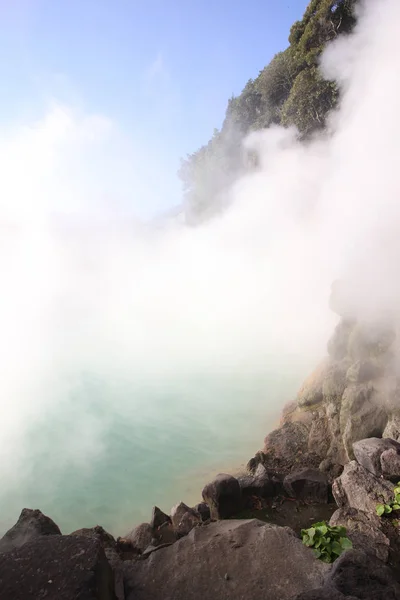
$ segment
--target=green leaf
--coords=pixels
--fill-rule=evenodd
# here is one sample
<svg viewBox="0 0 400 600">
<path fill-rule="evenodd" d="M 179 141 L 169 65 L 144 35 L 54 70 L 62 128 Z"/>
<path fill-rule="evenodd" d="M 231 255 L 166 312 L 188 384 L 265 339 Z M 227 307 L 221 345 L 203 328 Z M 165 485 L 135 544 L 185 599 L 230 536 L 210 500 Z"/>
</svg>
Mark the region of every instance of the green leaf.
<svg viewBox="0 0 400 600">
<path fill-rule="evenodd" d="M 390 514 L 392 512 L 392 508 L 389 504 L 385 504 L 384 506 L 384 510 L 385 514 Z"/>
<path fill-rule="evenodd" d="M 342 546 L 336 541 L 334 541 L 331 546 L 331 551 L 338 556 L 342 554 L 343 550 Z"/>
<path fill-rule="evenodd" d="M 353 546 L 353 545 L 350 539 L 346 537 L 342 538 L 341 537 L 339 541 L 343 550 L 351 549 Z"/>
<path fill-rule="evenodd" d="M 315 556 L 317 557 L 315 558 L 319 558 L 321 557 L 321 553 L 320 550 L 316 549 L 313 550 Z"/>
<path fill-rule="evenodd" d="M 398 502 L 396 501 L 397 502 L 392 505 L 393 510 L 400 510 L 400 504 L 396 503 Z"/>
<path fill-rule="evenodd" d="M 376 507 L 376 512 L 378 516 L 382 516 L 384 514 L 385 510 L 385 506 L 382 504 L 378 504 Z"/>
</svg>

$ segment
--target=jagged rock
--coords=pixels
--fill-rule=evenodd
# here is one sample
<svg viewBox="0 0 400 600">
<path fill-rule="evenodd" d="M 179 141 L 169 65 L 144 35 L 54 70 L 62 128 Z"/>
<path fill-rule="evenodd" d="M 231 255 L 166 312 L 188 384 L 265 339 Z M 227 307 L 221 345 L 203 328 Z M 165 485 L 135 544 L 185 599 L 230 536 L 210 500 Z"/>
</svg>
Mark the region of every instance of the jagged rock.
<svg viewBox="0 0 400 600">
<path fill-rule="evenodd" d="M 378 559 L 358 550 L 349 550 L 343 554 L 336 560 L 326 578 L 326 584 L 331 586 L 339 591 L 346 596 L 353 596 L 365 600 L 400 600 L 400 586 L 397 582 L 392 571 Z"/>
<path fill-rule="evenodd" d="M 354 460 L 344 466 L 343 474 L 333 482 L 332 491 L 336 502 L 339 507 L 343 507 L 348 506 L 364 512 L 368 514 L 375 514 L 377 504 L 390 502 L 393 498 L 393 485 L 387 481 L 378 478 Z"/>
<path fill-rule="evenodd" d="M 332 483 L 334 479 L 339 478 L 342 473 L 344 468 L 342 464 L 338 464 L 334 462 L 330 457 L 321 462 L 319 466 L 319 470 L 326 474 L 329 483 Z"/>
<path fill-rule="evenodd" d="M 177 535 L 173 526 L 171 522 L 166 522 L 158 529 L 156 533 L 157 545 L 174 543 L 177 539 Z"/>
<path fill-rule="evenodd" d="M 308 451 L 322 457 L 327 455 L 331 444 L 330 425 L 325 410 L 319 410 L 311 425 L 308 438 Z"/>
<path fill-rule="evenodd" d="M 111 566 L 114 578 L 114 589 L 116 600 L 125 600 L 122 561 L 120 556 L 115 548 L 109 546 L 104 548 L 104 551 L 109 564 Z"/>
<path fill-rule="evenodd" d="M 389 350 L 396 338 L 396 334 L 392 324 L 387 321 L 381 321 L 377 320 L 373 322 L 358 322 L 351 331 L 348 344 L 348 354 L 356 360 L 380 357 Z"/>
<path fill-rule="evenodd" d="M 381 466 L 382 476 L 386 479 L 397 482 L 400 478 L 400 452 L 398 448 L 392 448 L 384 451 L 381 455 L 380 460 Z"/>
<path fill-rule="evenodd" d="M 399 441 L 400 437 L 400 416 L 396 414 L 390 414 L 388 422 L 383 432 L 382 437 L 385 438 L 390 438 Z"/>
<path fill-rule="evenodd" d="M 272 497 L 281 491 L 282 484 L 276 480 L 273 476 L 269 474 L 263 465 L 259 464 L 253 475 L 243 475 L 238 477 L 239 484 L 244 498 L 251 496 L 257 496 L 265 498 Z"/>
<path fill-rule="evenodd" d="M 9 529 L 0 541 L 0 552 L 5 552 L 14 548 L 18 548 L 30 541 L 40 536 L 61 535 L 61 531 L 51 518 L 47 517 L 39 510 L 32 510 L 24 507 L 17 522 L 10 530 Z"/>
<path fill-rule="evenodd" d="M 74 531 L 70 535 L 85 537 L 94 537 L 100 540 L 103 548 L 116 548 L 116 541 L 112 535 L 105 531 L 103 527 L 99 526 L 96 526 L 92 528 L 84 528 Z"/>
<path fill-rule="evenodd" d="M 254 600 L 289 600 L 301 592 L 321 586 L 329 567 L 316 559 L 311 551 L 305 547 L 290 528 L 282 528 L 256 520 L 225 520 L 194 529 L 188 535 L 169 547 L 154 552 L 147 560 L 136 563 L 124 563 L 126 600 L 202 600 L 206 599 L 231 600 L 240 600 L 247 598 Z"/>
<path fill-rule="evenodd" d="M 128 535 L 124 536 L 124 539 L 129 542 L 130 542 L 133 547 L 143 553 L 147 547 L 151 544 L 154 537 L 154 531 L 149 523 L 142 523 L 133 529 Z"/>
<path fill-rule="evenodd" d="M 381 521 L 376 514 L 367 514 L 350 507 L 343 507 L 334 512 L 330 520 L 330 526 L 343 526 L 347 529 L 347 534 L 353 543 L 354 549 L 358 549 L 373 555 L 384 562 L 387 562 L 389 556 L 390 540 L 381 529 Z"/>
<path fill-rule="evenodd" d="M 150 526 L 155 530 L 166 523 L 170 523 L 172 521 L 171 520 L 170 516 L 166 514 L 160 509 L 156 506 L 154 506 L 152 510 L 152 516 L 150 522 Z"/>
<path fill-rule="evenodd" d="M 312 469 L 304 469 L 304 470 L 292 473 L 286 476 L 283 483 L 286 492 L 288 496 L 309 503 L 316 503 L 320 504 L 324 503 L 328 503 L 328 497 L 329 489 L 327 477 L 325 474 L 318 470 Z"/>
<path fill-rule="evenodd" d="M 226 474 L 219 474 L 214 480 L 205 486 L 202 493 L 203 499 L 210 508 L 211 519 L 225 519 L 234 515 L 240 511 L 242 507 L 242 498 L 241 489 L 238 480 L 233 476 Z"/>
<path fill-rule="evenodd" d="M 344 446 L 349 459 L 353 459 L 353 443 L 361 439 L 381 436 L 387 424 L 387 415 L 382 405 L 382 401 L 377 395 L 372 384 L 356 384 L 348 386 L 343 394 L 340 415 L 340 428 Z"/>
<path fill-rule="evenodd" d="M 194 508 L 194 509 L 200 516 L 202 521 L 204 522 L 209 520 L 211 516 L 210 513 L 210 509 L 208 505 L 204 502 L 202 502 L 197 504 Z"/>
<path fill-rule="evenodd" d="M 336 327 L 333 334 L 329 340 L 327 347 L 329 355 L 335 360 L 339 361 L 347 357 L 348 351 L 349 338 L 352 331 L 355 325 L 355 321 L 351 320 L 341 320 Z"/>
<path fill-rule="evenodd" d="M 394 457 L 390 454 L 384 457 L 384 462 L 387 457 L 387 469 L 396 469 L 396 461 L 398 466 L 400 463 L 400 443 L 388 438 L 381 439 L 383 438 L 370 437 L 372 438 L 363 439 L 358 441 L 353 444 L 353 450 L 356 460 L 366 469 L 377 476 L 383 475 L 381 461 L 382 454 L 386 451 L 390 450 L 394 451 Z M 400 476 L 400 469 L 398 472 Z"/>
<path fill-rule="evenodd" d="M 113 574 L 102 547 L 100 540 L 93 537 L 50 535 L 43 535 L 26 543 L 21 547 L 0 555 L 0 566 L 1 600 L 37 600 L 42 597 L 48 600 L 70 600 L 78 598 L 82 600 L 115 600 Z"/>
<path fill-rule="evenodd" d="M 348 382 L 353 383 L 363 383 L 371 380 L 381 376 L 384 374 L 384 366 L 370 359 L 365 359 L 363 360 L 359 360 L 352 364 L 349 368 L 346 374 L 346 378 Z"/>
<path fill-rule="evenodd" d="M 176 533 L 179 537 L 186 535 L 195 527 L 201 522 L 201 518 L 199 514 L 191 508 L 182 502 L 173 507 L 171 510 L 171 514 L 172 524 L 174 529 Z"/>
<path fill-rule="evenodd" d="M 297 401 L 298 406 L 303 407 L 314 407 L 322 402 L 323 398 L 323 393 L 322 389 L 326 374 L 327 364 L 323 361 L 305 381 L 298 392 Z"/>
</svg>

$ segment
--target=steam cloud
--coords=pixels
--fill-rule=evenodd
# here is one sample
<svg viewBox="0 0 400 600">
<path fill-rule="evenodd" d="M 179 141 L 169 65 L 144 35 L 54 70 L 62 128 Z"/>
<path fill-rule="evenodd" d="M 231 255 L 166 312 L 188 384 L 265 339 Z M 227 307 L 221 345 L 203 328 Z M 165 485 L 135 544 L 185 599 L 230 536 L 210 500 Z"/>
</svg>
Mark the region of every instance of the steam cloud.
<svg viewBox="0 0 400 600">
<path fill-rule="evenodd" d="M 325 353 L 325 345 L 336 318 L 327 307 L 332 281 L 341 277 L 353 282 L 353 301 L 360 315 L 399 306 L 400 282 L 397 271 L 400 255 L 400 206 L 399 202 L 400 126 L 398 103 L 400 88 L 400 58 L 397 48 L 400 8 L 398 0 L 369 1 L 362 12 L 356 32 L 333 43 L 323 56 L 322 69 L 339 81 L 343 95 L 340 111 L 332 115 L 330 126 L 333 135 L 321 137 L 304 146 L 297 142 L 295 131 L 275 129 L 253 135 L 246 143 L 260 152 L 261 168 L 238 182 L 232 191 L 232 206 L 225 214 L 195 230 L 176 223 L 160 229 L 137 224 L 128 211 L 129 194 L 142 192 L 127 175 L 124 142 L 113 123 L 100 116 L 82 116 L 57 105 L 35 126 L 3 131 L 0 139 L 1 289 L 0 304 L 1 432 L 0 441 L 2 494 L 17 484 L 31 466 L 32 449 L 25 435 L 30 426 L 61 410 L 71 399 L 82 373 L 96 373 L 113 388 L 122 382 L 160 389 L 173 388 L 174 382 L 242 371 L 252 376 L 268 368 L 308 367 Z M 92 415 L 81 406 L 64 439 L 50 442 L 59 449 L 53 464 L 48 440 L 40 439 L 40 448 L 55 469 L 66 464 L 89 469 L 92 458 L 103 451 L 103 436 L 109 425 L 109 415 Z M 128 421 L 151 409 L 139 397 L 120 400 L 117 393 L 109 412 L 118 412 Z M 112 183 L 120 205 L 98 205 L 103 187 Z M 208 410 L 218 399 L 210 397 Z"/>
</svg>

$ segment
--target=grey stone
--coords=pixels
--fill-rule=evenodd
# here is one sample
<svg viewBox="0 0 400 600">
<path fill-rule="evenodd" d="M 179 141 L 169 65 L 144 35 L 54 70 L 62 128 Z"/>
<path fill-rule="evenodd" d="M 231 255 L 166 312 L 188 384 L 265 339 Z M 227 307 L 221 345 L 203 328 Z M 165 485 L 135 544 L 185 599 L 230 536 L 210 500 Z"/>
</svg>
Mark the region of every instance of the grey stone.
<svg viewBox="0 0 400 600">
<path fill-rule="evenodd" d="M 194 508 L 194 509 L 200 516 L 202 521 L 204 522 L 209 520 L 211 515 L 210 516 L 210 511 L 209 506 L 204 502 L 202 502 L 197 504 Z"/>
<path fill-rule="evenodd" d="M 397 442 L 389 438 L 382 438 L 370 437 L 372 438 L 363 439 L 358 441 L 353 444 L 353 450 L 356 460 L 366 469 L 375 475 L 378 476 L 382 475 L 381 456 L 386 450 L 393 449 L 400 454 L 400 443 Z"/>
<path fill-rule="evenodd" d="M 166 523 L 170 523 L 171 521 L 171 517 L 159 509 L 157 506 L 154 506 L 152 510 L 152 516 L 150 522 L 150 526 L 155 530 Z"/>
<path fill-rule="evenodd" d="M 84 528 L 74 531 L 69 535 L 74 535 L 84 537 L 94 537 L 100 540 L 103 548 L 116 548 L 116 541 L 112 535 L 105 531 L 103 527 L 99 526 L 96 526 L 92 528 Z"/>
<path fill-rule="evenodd" d="M 182 502 L 173 507 L 171 510 L 171 514 L 172 524 L 174 529 L 176 533 L 179 537 L 186 535 L 195 527 L 201 522 L 201 518 L 199 514 L 191 508 Z"/>
<path fill-rule="evenodd" d="M 154 531 L 149 523 L 142 523 L 133 529 L 128 535 L 124 536 L 125 540 L 130 542 L 132 546 L 141 552 L 144 552 L 147 547 L 151 544 L 154 536 Z"/>
<path fill-rule="evenodd" d="M 283 483 L 285 490 L 289 497 L 295 498 L 310 503 L 328 503 L 328 497 L 329 489 L 327 475 L 320 471 L 315 469 L 304 469 L 298 472 L 294 472 L 286 476 Z"/>
<path fill-rule="evenodd" d="M 40 536 L 61 535 L 61 531 L 51 518 L 47 517 L 39 510 L 32 510 L 24 507 L 17 522 L 10 530 L 9 529 L 0 541 L 0 552 L 5 552 L 14 548 L 18 548 L 30 541 Z"/>
<path fill-rule="evenodd" d="M 393 485 L 389 482 L 376 477 L 369 471 L 355 461 L 350 461 L 344 468 L 342 475 L 333 482 L 332 491 L 336 502 L 339 507 L 348 506 L 364 512 L 368 514 L 376 514 L 376 504 L 390 502 L 393 498 Z"/>
<path fill-rule="evenodd" d="M 223 519 L 231 517 L 241 510 L 242 506 L 242 498 L 241 489 L 238 480 L 233 476 L 226 474 L 219 474 L 214 480 L 205 486 L 202 493 L 203 499 L 210 508 L 211 519 Z"/>
<path fill-rule="evenodd" d="M 345 507 L 337 510 L 331 517 L 330 522 L 330 526 L 342 526 L 346 528 L 348 537 L 351 539 L 354 549 L 358 549 L 373 555 L 384 562 L 387 562 L 389 555 L 390 543 L 389 539 L 381 529 L 381 521 L 376 514 L 367 514 L 353 508 Z"/>
<path fill-rule="evenodd" d="M 93 537 L 46 535 L 34 539 L 18 548 L 0 555 L 0 566 L 1 600 L 38 600 L 42 598 L 49 600 L 115 600 L 114 583 L 113 574 L 102 547 L 100 540 Z"/>
<path fill-rule="evenodd" d="M 397 482 L 400 478 L 400 452 L 399 448 L 391 448 L 381 453 L 380 459 L 382 476 L 387 479 L 392 480 Z"/>
<path fill-rule="evenodd" d="M 194 529 L 188 535 L 171 546 L 152 553 L 146 561 L 124 563 L 125 583 L 127 600 L 242 600 L 246 598 L 253 600 L 288 600 L 302 592 L 320 587 L 330 567 L 315 558 L 313 552 L 304 546 L 291 529 L 282 528 L 256 520 L 225 520 Z"/>
</svg>

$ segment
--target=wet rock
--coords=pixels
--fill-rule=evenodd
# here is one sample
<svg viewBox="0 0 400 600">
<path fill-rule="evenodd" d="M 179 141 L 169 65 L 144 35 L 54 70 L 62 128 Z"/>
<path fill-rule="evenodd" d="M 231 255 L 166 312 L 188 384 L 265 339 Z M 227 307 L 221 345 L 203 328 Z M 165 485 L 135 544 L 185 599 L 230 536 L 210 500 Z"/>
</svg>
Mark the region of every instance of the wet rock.
<svg viewBox="0 0 400 600">
<path fill-rule="evenodd" d="M 336 502 L 339 507 L 343 507 L 347 506 L 364 512 L 368 514 L 376 514 L 376 504 L 390 502 L 393 498 L 393 485 L 388 481 L 378 478 L 355 461 L 350 461 L 344 468 L 342 475 L 333 482 L 332 491 Z"/>
<path fill-rule="evenodd" d="M 240 511 L 242 507 L 242 495 L 240 486 L 238 480 L 233 476 L 226 474 L 219 474 L 215 479 L 204 487 L 202 494 L 204 502 L 209 506 L 212 519 L 225 519 L 234 515 Z"/>
<path fill-rule="evenodd" d="M 18 548 L 22 546 L 26 543 L 40 536 L 61 535 L 61 531 L 51 518 L 47 517 L 39 510 L 32 510 L 24 507 L 17 522 L 10 530 L 9 529 L 0 541 L 0 552 L 5 552 L 14 548 Z"/>
<path fill-rule="evenodd" d="M 319 470 L 313 469 L 305 469 L 300 471 L 291 473 L 285 477 L 283 484 L 286 492 L 288 496 L 309 503 L 314 503 L 319 504 L 328 503 L 329 497 L 328 499 L 329 488 L 327 476 Z"/>
<path fill-rule="evenodd" d="M 353 508 L 345 507 L 337 510 L 331 517 L 330 522 L 330 526 L 342 526 L 346 528 L 348 537 L 351 539 L 354 549 L 363 551 L 376 557 L 386 563 L 389 557 L 390 541 L 381 528 L 382 521 L 378 518 L 376 514 L 367 514 Z"/>
<path fill-rule="evenodd" d="M 136 563 L 124 563 L 126 600 L 203 600 L 207 599 L 230 600 L 241 600 L 245 598 L 253 600 L 289 600 L 301 592 L 320 587 L 329 567 L 316 559 L 311 551 L 305 547 L 291 529 L 279 527 L 256 520 L 224 520 L 194 529 L 186 536 L 171 546 L 152 553 L 147 560 Z"/>
<path fill-rule="evenodd" d="M 70 600 L 79 598 L 79 600 L 115 600 L 113 573 L 104 553 L 100 540 L 92 537 L 51 535 L 45 535 L 27 542 L 19 548 L 0 555 L 1 600 L 37 600 L 41 598 L 48 600 Z"/>
<path fill-rule="evenodd" d="M 151 545 L 154 535 L 154 531 L 149 523 L 142 523 L 133 529 L 128 535 L 124 536 L 124 539 L 132 545 L 133 547 L 143 553 L 147 547 Z"/>
<path fill-rule="evenodd" d="M 199 514 L 191 508 L 182 502 L 173 507 L 171 510 L 171 514 L 172 524 L 175 531 L 178 536 L 179 537 L 187 535 L 189 532 L 201 522 L 201 518 Z"/>
<path fill-rule="evenodd" d="M 388 438 L 381 439 L 383 438 L 370 437 L 372 438 L 363 439 L 358 441 L 353 444 L 353 450 L 356 460 L 366 469 L 375 475 L 378 476 L 382 475 L 381 455 L 388 450 L 393 450 L 395 454 L 393 458 L 399 454 L 399 458 L 396 464 L 400 464 L 400 443 Z M 388 461 L 387 467 L 388 469 L 395 468 L 396 460 L 389 462 L 392 455 L 386 456 Z"/>
<path fill-rule="evenodd" d="M 197 504 L 194 508 L 194 509 L 200 516 L 202 521 L 204 522 L 209 520 L 211 516 L 210 513 L 210 509 L 208 505 L 204 502 L 202 502 Z"/>
<path fill-rule="evenodd" d="M 112 535 L 105 531 L 103 527 L 99 526 L 96 526 L 92 528 L 83 528 L 75 531 L 70 534 L 75 536 L 96 538 L 99 539 L 104 549 L 105 548 L 116 548 L 116 541 Z"/>
<path fill-rule="evenodd" d="M 152 510 L 152 516 L 150 522 L 150 526 L 155 530 L 166 523 L 171 523 L 171 519 L 169 515 L 166 514 L 160 509 L 156 506 L 154 506 Z"/>
</svg>

